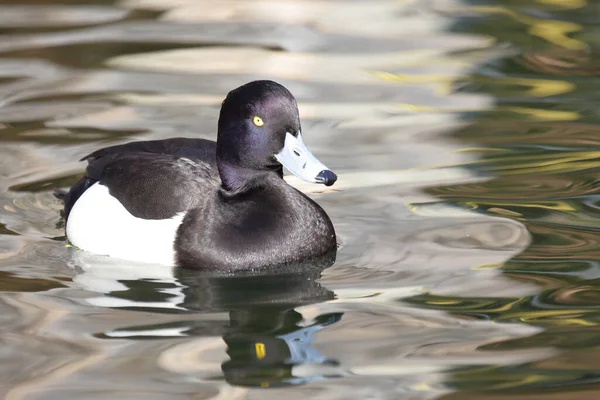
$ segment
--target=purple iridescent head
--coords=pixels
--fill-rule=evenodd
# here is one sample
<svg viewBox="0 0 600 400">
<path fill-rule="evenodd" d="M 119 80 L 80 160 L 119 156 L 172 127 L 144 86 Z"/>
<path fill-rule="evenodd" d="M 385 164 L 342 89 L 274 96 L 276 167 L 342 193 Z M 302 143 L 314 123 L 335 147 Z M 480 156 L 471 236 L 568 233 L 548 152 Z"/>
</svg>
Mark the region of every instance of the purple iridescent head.
<svg viewBox="0 0 600 400">
<path fill-rule="evenodd" d="M 226 190 L 236 179 L 236 174 L 245 176 L 260 171 L 281 171 L 282 165 L 296 176 L 310 182 L 322 183 L 330 187 L 338 177 L 313 156 L 302 140 L 301 126 L 296 101 L 292 94 L 284 87 L 272 81 L 253 81 L 230 92 L 223 102 L 218 123 L 217 157 L 221 177 Z"/>
</svg>

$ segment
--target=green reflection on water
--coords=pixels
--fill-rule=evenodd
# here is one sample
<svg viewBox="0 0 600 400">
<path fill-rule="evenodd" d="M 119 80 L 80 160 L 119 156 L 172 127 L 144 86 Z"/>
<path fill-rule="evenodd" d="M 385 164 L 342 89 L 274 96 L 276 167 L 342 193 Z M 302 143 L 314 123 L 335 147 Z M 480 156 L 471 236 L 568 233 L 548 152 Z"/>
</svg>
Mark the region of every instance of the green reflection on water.
<svg viewBox="0 0 600 400">
<path fill-rule="evenodd" d="M 455 138 L 470 147 L 467 151 L 480 153 L 479 159 L 466 167 L 478 173 L 495 177 L 487 182 L 429 188 L 427 192 L 445 202 L 480 213 L 514 219 L 524 223 L 531 235 L 531 246 L 502 266 L 500 271 L 514 279 L 538 284 L 542 289 L 537 295 L 520 298 L 509 298 L 442 296 L 431 293 L 413 297 L 408 301 L 421 307 L 446 311 L 463 318 L 528 323 L 543 327 L 544 331 L 532 337 L 500 342 L 485 346 L 481 351 L 520 350 L 551 347 L 561 350 L 557 355 L 546 360 L 508 367 L 468 367 L 456 369 L 448 385 L 468 391 L 448 395 L 444 399 L 523 398 L 539 399 L 553 391 L 561 399 L 574 398 L 573 391 L 588 390 L 599 398 L 597 386 L 600 363 L 596 349 L 600 347 L 600 258 L 599 205 L 600 156 L 598 96 L 600 68 L 598 27 L 589 16 L 599 11 L 600 1 L 507 1 L 484 5 L 465 1 L 464 15 L 455 30 L 492 36 L 497 44 L 510 45 L 511 55 L 485 63 L 455 85 L 460 91 L 493 95 L 497 107 L 474 116 L 474 123 L 454 133 Z"/>
</svg>

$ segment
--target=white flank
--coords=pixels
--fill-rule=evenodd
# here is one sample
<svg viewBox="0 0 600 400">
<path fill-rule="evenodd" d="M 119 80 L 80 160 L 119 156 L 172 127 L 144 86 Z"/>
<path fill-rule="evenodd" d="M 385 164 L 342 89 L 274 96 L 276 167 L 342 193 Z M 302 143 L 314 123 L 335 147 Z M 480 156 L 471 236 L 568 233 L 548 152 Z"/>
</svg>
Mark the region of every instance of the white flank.
<svg viewBox="0 0 600 400">
<path fill-rule="evenodd" d="M 117 199 L 110 195 L 108 188 L 96 182 L 78 199 L 72 209 L 67 222 L 66 231 L 70 243 L 83 250 L 93 253 L 132 261 L 173 266 L 175 262 L 174 242 L 177 230 L 186 213 L 181 213 L 169 219 L 159 220 L 148 220 L 132 216 Z"/>
</svg>

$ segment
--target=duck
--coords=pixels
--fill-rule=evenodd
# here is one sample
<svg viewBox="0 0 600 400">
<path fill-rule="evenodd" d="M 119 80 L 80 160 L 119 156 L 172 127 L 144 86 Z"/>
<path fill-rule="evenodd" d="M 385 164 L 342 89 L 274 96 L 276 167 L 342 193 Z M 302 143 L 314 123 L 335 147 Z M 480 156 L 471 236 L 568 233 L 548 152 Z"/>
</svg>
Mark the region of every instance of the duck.
<svg viewBox="0 0 600 400">
<path fill-rule="evenodd" d="M 337 181 L 337 175 L 314 156 L 304 143 L 297 103 L 290 91 L 280 84 L 269 80 L 251 81 L 229 92 L 222 102 L 218 121 L 216 142 L 207 139 L 182 137 L 159 140 L 138 141 L 102 148 L 82 158 L 88 163 L 84 175 L 63 195 L 66 237 L 69 243 L 78 250 L 138 263 L 147 263 L 214 271 L 243 271 L 278 268 L 335 253 L 337 246 L 335 229 L 327 213 L 313 200 L 283 180 L 283 167 L 302 180 L 331 187 Z"/>
</svg>

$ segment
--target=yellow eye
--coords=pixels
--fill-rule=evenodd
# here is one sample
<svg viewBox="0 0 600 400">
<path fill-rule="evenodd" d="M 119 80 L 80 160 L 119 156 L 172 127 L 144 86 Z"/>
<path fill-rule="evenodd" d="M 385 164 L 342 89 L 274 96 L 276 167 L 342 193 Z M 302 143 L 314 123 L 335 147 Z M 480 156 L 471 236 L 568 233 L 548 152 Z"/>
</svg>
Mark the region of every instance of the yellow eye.
<svg viewBox="0 0 600 400">
<path fill-rule="evenodd" d="M 258 116 L 254 116 L 253 121 L 254 124 L 259 127 L 264 125 L 264 124 L 263 120 L 259 117 Z"/>
</svg>

